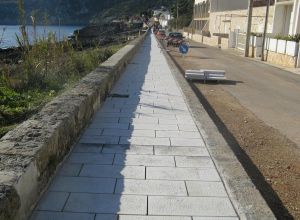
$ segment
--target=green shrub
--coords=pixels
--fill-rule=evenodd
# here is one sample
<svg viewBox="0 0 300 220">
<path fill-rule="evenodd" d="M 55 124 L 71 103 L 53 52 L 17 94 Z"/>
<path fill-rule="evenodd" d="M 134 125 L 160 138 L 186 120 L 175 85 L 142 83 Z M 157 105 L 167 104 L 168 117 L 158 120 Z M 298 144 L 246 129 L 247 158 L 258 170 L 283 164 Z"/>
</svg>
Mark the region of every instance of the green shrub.
<svg viewBox="0 0 300 220">
<path fill-rule="evenodd" d="M 290 41 L 299 42 L 300 40 L 300 34 L 291 35 L 287 35 L 283 36 L 279 34 L 276 34 L 274 38 L 279 40 L 283 40 Z"/>
</svg>

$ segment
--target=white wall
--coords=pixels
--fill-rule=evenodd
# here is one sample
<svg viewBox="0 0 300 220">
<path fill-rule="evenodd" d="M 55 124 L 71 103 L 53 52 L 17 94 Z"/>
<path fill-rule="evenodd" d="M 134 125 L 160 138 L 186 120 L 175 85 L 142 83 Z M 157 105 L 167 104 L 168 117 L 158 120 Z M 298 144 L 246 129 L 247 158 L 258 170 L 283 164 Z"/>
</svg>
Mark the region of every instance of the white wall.
<svg viewBox="0 0 300 220">
<path fill-rule="evenodd" d="M 208 0 L 195 0 L 195 5 L 203 2 L 206 2 Z"/>
<path fill-rule="evenodd" d="M 300 12 L 300 0 L 294 0 L 294 3 L 291 4 L 287 2 L 286 4 L 279 4 L 275 6 L 275 12 L 273 20 L 273 33 L 275 34 L 288 35 L 293 35 L 299 33 L 300 33 L 300 18 L 299 20 Z"/>
<path fill-rule="evenodd" d="M 248 7 L 248 0 L 211 0 L 211 12 L 231 11 L 236 10 L 240 10 L 247 9 Z"/>
</svg>

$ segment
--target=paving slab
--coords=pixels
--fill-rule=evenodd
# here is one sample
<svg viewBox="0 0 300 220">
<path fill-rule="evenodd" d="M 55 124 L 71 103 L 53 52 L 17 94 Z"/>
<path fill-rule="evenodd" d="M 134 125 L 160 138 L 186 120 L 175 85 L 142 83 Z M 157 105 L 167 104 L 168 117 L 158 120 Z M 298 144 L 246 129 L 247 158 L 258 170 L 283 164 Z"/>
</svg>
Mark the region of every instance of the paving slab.
<svg viewBox="0 0 300 220">
<path fill-rule="evenodd" d="M 209 196 L 216 197 L 227 197 L 227 194 L 224 186 L 222 182 L 212 182 L 194 181 L 186 181 L 186 185 L 188 192 L 188 193 L 190 196 L 194 196 L 209 197 Z"/>
<path fill-rule="evenodd" d="M 58 172 L 58 175 L 61 176 L 78 176 L 82 167 L 82 164 L 75 164 L 65 163 L 65 165 L 64 163 Z"/>
<path fill-rule="evenodd" d="M 208 150 L 204 147 L 176 147 L 172 146 L 168 147 L 164 146 L 154 146 L 154 151 L 155 155 L 165 155 L 184 156 L 209 156 Z"/>
<path fill-rule="evenodd" d="M 178 167 L 188 167 L 205 168 L 214 168 L 214 165 L 212 159 L 209 157 L 188 156 L 187 156 L 175 156 L 175 160 L 177 168 Z"/>
<path fill-rule="evenodd" d="M 97 214 L 95 220 L 118 220 L 118 216 L 113 214 Z"/>
<path fill-rule="evenodd" d="M 51 191 L 64 192 L 72 192 L 93 193 L 113 193 L 114 191 L 114 187 L 116 180 L 117 179 L 109 178 L 98 178 L 76 177 L 64 177 L 60 176 L 55 179 L 52 184 L 49 190 Z"/>
<path fill-rule="evenodd" d="M 97 213 L 102 214 L 100 213 L 113 214 L 121 214 L 146 215 L 147 211 L 147 196 L 127 195 L 118 195 L 96 194 L 72 193 L 69 198 L 65 206 L 64 211 L 71 212 Z"/>
<path fill-rule="evenodd" d="M 115 192 L 118 194 L 123 194 L 144 195 L 159 195 L 180 196 L 187 196 L 186 186 L 185 185 L 184 181 L 173 181 L 151 180 L 142 180 L 118 179 Z"/>
<path fill-rule="evenodd" d="M 170 138 L 171 144 L 171 146 L 183 146 L 188 147 L 192 146 L 199 147 L 205 147 L 205 146 L 204 142 L 202 138 L 176 138 L 172 137 Z"/>
<path fill-rule="evenodd" d="M 125 97 L 108 97 L 91 122 L 66 160 L 62 165 L 47 192 L 36 207 L 30 220 L 45 220 L 49 219 L 68 220 L 118 220 L 198 220 L 202 219 L 233 220 L 238 218 L 203 140 L 186 103 L 180 88 L 173 77 L 171 70 L 153 35 L 147 38 L 134 58 L 127 66 L 110 94 L 129 95 Z"/>
<path fill-rule="evenodd" d="M 151 146 L 147 145 L 146 146 L 140 145 L 104 145 L 102 152 L 102 153 L 115 154 L 131 154 L 144 155 L 142 154 L 148 155 L 152 155 L 154 154 L 154 150 L 152 144 Z"/>
<path fill-rule="evenodd" d="M 170 146 L 170 139 L 168 138 L 158 138 L 140 137 L 121 137 L 120 140 L 119 144 L 123 144 L 142 145 L 161 145 Z"/>
<path fill-rule="evenodd" d="M 147 167 L 146 170 L 146 179 L 168 180 L 192 180 L 213 181 L 220 181 L 220 177 L 215 169 L 207 168 L 191 168 L 159 167 Z"/>
<path fill-rule="evenodd" d="M 94 220 L 95 216 L 95 214 L 80 213 L 76 213 L 58 212 L 40 211 L 35 211 L 32 215 L 30 219 L 31 220 Z M 108 218 L 104 219 L 107 220 L 111 220 Z"/>
<path fill-rule="evenodd" d="M 131 179 L 145 179 L 145 167 L 141 166 L 131 166 L 101 165 L 84 165 L 80 173 L 80 176 L 87 177 L 93 177 L 98 178 L 96 177 L 111 178 L 126 178 L 124 177 Z"/>
<path fill-rule="evenodd" d="M 91 164 L 111 164 L 113 163 L 114 155 L 106 154 L 85 153 L 72 153 L 68 159 L 67 162 L 72 163 Z"/>
<path fill-rule="evenodd" d="M 119 220 L 192 220 L 192 218 L 191 217 L 177 216 L 141 216 L 125 215 L 120 215 L 119 218 Z"/>
<path fill-rule="evenodd" d="M 156 137 L 162 137 L 179 138 L 185 138 L 200 139 L 201 137 L 200 133 L 198 132 L 193 132 L 177 131 L 165 131 L 157 130 L 156 133 Z M 176 124 L 179 124 L 178 121 L 175 121 Z"/>
<path fill-rule="evenodd" d="M 100 153 L 102 149 L 102 144 L 77 144 L 74 149 L 73 152 L 80 153 Z"/>
<path fill-rule="evenodd" d="M 148 207 L 148 213 L 151 215 L 177 215 L 182 216 L 180 215 L 203 216 L 216 216 L 227 217 L 225 216 L 231 217 L 236 216 L 236 214 L 229 199 L 227 198 L 205 197 L 178 197 L 156 196 L 149 196 L 148 201 L 149 202 Z"/>
<path fill-rule="evenodd" d="M 36 210 L 53 211 L 62 211 L 63 208 L 69 196 L 69 193 L 63 192 L 47 192 L 43 197 L 36 208 Z"/>
<path fill-rule="evenodd" d="M 162 167 L 160 166 L 167 167 L 173 167 L 175 166 L 174 157 L 170 156 L 166 156 L 148 155 L 123 155 L 119 154 L 115 156 L 114 164 L 117 165 L 128 165 L 147 166 L 155 166 Z"/>
</svg>

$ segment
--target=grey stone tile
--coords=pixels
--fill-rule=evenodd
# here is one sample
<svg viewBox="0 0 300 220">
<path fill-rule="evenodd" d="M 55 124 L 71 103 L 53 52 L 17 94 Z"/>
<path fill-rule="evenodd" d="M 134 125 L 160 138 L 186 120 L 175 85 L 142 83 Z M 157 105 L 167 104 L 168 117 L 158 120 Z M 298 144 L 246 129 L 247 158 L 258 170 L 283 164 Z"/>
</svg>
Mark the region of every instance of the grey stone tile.
<svg viewBox="0 0 300 220">
<path fill-rule="evenodd" d="M 53 211 L 62 211 L 63 208 L 68 198 L 69 194 L 70 193 L 60 192 L 47 192 L 39 202 L 38 207 L 37 205 L 36 210 Z"/>
<path fill-rule="evenodd" d="M 177 216 L 141 216 L 125 215 L 120 215 L 119 218 L 119 220 L 192 220 L 192 218 L 191 217 Z"/>
<path fill-rule="evenodd" d="M 179 124 L 178 123 L 179 130 L 182 131 L 190 131 L 197 132 L 198 130 L 198 128 L 194 125 Z"/>
<path fill-rule="evenodd" d="M 74 148 L 73 152 L 80 153 L 100 153 L 102 149 L 102 144 L 77 144 Z"/>
<path fill-rule="evenodd" d="M 93 123 L 89 126 L 90 130 L 92 128 L 102 129 L 101 128 L 122 129 L 128 129 L 129 125 L 129 123 L 99 123 L 95 122 Z M 116 114 L 120 114 L 121 116 L 121 113 L 114 113 Z M 120 115 L 119 117 L 121 117 Z"/>
<path fill-rule="evenodd" d="M 117 179 L 107 178 L 98 178 L 76 177 L 57 177 L 55 179 L 50 187 L 50 191 L 72 192 L 94 193 L 113 193 L 114 191 L 114 187 L 116 180 Z"/>
<path fill-rule="evenodd" d="M 81 164 L 73 164 L 65 163 L 65 165 L 64 163 L 58 172 L 58 175 L 61 176 L 78 176 L 82 166 Z"/>
<path fill-rule="evenodd" d="M 137 113 L 102 113 L 102 112 L 98 114 L 102 117 L 110 117 L 108 118 L 113 117 L 117 118 L 126 117 L 137 117 L 140 115 Z"/>
<path fill-rule="evenodd" d="M 148 196 L 148 204 L 149 202 L 148 209 L 149 215 L 182 215 L 201 216 L 205 217 L 212 216 L 218 217 L 219 216 L 226 217 L 224 216 L 232 217 L 237 216 L 228 198 L 203 197 L 178 197 L 156 196 Z"/>
<path fill-rule="evenodd" d="M 170 138 L 171 142 L 171 146 L 180 146 L 189 147 L 193 146 L 200 147 L 205 147 L 205 146 L 204 142 L 202 138 L 195 139 L 189 138 L 171 138 L 173 137 Z"/>
<path fill-rule="evenodd" d="M 174 158 L 171 156 L 166 156 L 146 155 L 127 155 L 117 154 L 115 157 L 114 164 L 117 165 L 127 165 L 146 166 L 166 166 L 174 167 L 175 165 Z"/>
<path fill-rule="evenodd" d="M 178 131 L 178 126 L 176 125 L 171 125 L 155 124 L 135 124 L 130 126 L 130 129 L 147 130 L 152 130 L 169 131 Z"/>
<path fill-rule="evenodd" d="M 124 178 L 141 179 L 145 179 L 145 167 L 139 166 L 129 166 L 123 167 L 125 166 L 99 165 L 84 165 L 81 172 L 80 171 L 80 176 L 91 177 L 95 177 L 116 178 Z"/>
<path fill-rule="evenodd" d="M 111 214 L 124 214 L 141 215 L 145 215 L 147 212 L 147 196 L 125 195 L 120 195 L 98 194 L 72 193 L 69 198 L 64 210 L 71 212 L 79 212 Z"/>
<path fill-rule="evenodd" d="M 36 211 L 35 213 L 34 211 L 30 219 L 31 220 L 94 220 L 95 214 L 79 213 L 74 213 L 58 212 L 40 211 Z"/>
<path fill-rule="evenodd" d="M 130 137 L 155 137 L 155 131 L 153 130 L 132 130 L 108 129 L 104 129 L 103 135 L 106 136 L 113 136 Z"/>
<path fill-rule="evenodd" d="M 209 154 L 206 148 L 202 147 L 174 147 L 158 146 L 154 146 L 155 154 L 156 155 L 165 155 L 184 156 L 209 156 Z"/>
<path fill-rule="evenodd" d="M 158 118 L 142 117 L 138 117 L 140 118 L 120 118 L 120 123 L 124 123 L 139 124 L 158 124 Z"/>
<path fill-rule="evenodd" d="M 117 113 L 121 112 L 121 109 L 120 108 L 116 108 L 109 106 L 105 107 L 102 107 L 99 111 L 99 113 Z"/>
<path fill-rule="evenodd" d="M 124 144 L 139 145 L 159 145 L 170 146 L 170 142 L 169 138 L 160 138 L 142 137 L 121 137 L 120 140 L 120 144 Z"/>
<path fill-rule="evenodd" d="M 67 161 L 68 163 L 72 163 L 91 164 L 98 164 L 109 165 L 113 163 L 113 161 L 114 155 L 108 154 L 103 154 L 85 153 L 72 153 L 68 159 Z"/>
<path fill-rule="evenodd" d="M 123 194 L 144 195 L 160 195 L 181 196 L 185 196 L 188 194 L 187 193 L 184 181 L 172 181 L 150 180 L 145 180 L 123 179 L 118 179 L 117 182 L 115 193 L 118 194 Z"/>
<path fill-rule="evenodd" d="M 198 196 L 207 197 L 211 196 L 216 197 L 226 197 L 228 196 L 222 182 L 209 182 L 191 181 L 186 181 L 186 185 L 189 193 L 189 196 Z"/>
<path fill-rule="evenodd" d="M 119 142 L 119 136 L 84 136 L 80 139 L 80 143 L 83 144 L 118 144 Z"/>
<path fill-rule="evenodd" d="M 239 218 L 237 217 L 193 217 L 193 220 L 239 220 Z"/>
<path fill-rule="evenodd" d="M 83 136 L 100 136 L 102 134 L 103 130 L 103 128 L 98 129 L 94 129 L 91 128 L 87 129 L 86 129 L 83 134 Z"/>
<path fill-rule="evenodd" d="M 199 132 L 193 132 L 177 131 L 156 131 L 156 137 L 166 137 L 183 138 L 201 138 L 201 136 Z"/>
<path fill-rule="evenodd" d="M 179 167 L 184 167 L 209 168 L 214 168 L 214 165 L 212 160 L 210 157 L 206 157 L 190 156 L 175 156 L 176 166 Z"/>
<path fill-rule="evenodd" d="M 95 117 L 93 120 L 94 122 L 101 123 L 119 123 L 119 118 L 115 117 L 117 118 L 113 117 L 105 117 L 97 116 L 99 117 Z"/>
<path fill-rule="evenodd" d="M 188 168 L 158 167 L 147 167 L 146 170 L 146 179 L 168 180 L 192 180 L 213 181 L 220 181 L 220 178 L 218 174 L 215 169 L 205 168 Z"/>
<path fill-rule="evenodd" d="M 95 220 L 118 220 L 118 216 L 117 215 L 109 214 L 97 214 Z"/>
<path fill-rule="evenodd" d="M 146 155 L 153 155 L 153 146 L 149 146 L 133 145 L 105 145 L 103 149 L 102 153 L 110 153 L 127 154 L 137 154 L 141 155 L 145 154 Z"/>
</svg>

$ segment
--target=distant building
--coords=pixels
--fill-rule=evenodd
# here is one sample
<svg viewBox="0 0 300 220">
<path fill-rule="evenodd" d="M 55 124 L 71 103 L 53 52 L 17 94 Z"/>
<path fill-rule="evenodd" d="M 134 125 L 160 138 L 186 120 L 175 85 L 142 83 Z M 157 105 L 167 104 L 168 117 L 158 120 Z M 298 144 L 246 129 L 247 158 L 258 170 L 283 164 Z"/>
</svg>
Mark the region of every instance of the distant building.
<svg viewBox="0 0 300 220">
<path fill-rule="evenodd" d="M 161 7 L 161 9 L 154 10 L 153 15 L 159 22 L 162 28 L 167 28 L 169 24 L 169 22 L 172 18 L 171 12 L 164 7 Z"/>
</svg>

